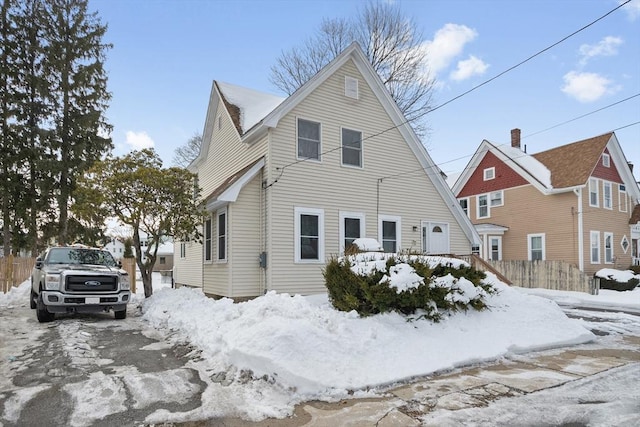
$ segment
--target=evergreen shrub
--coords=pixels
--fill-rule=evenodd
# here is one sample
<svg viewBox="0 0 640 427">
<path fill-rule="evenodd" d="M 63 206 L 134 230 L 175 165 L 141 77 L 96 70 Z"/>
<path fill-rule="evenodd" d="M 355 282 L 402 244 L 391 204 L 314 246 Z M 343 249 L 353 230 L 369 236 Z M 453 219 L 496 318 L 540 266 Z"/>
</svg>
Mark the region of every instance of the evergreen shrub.
<svg viewBox="0 0 640 427">
<path fill-rule="evenodd" d="M 465 311 L 469 309 L 483 310 L 487 308 L 485 297 L 496 292 L 492 286 L 482 282 L 486 274 L 467 265 L 456 267 L 451 264 L 438 264 L 433 268 L 426 257 L 418 256 L 392 256 L 386 262 L 382 270 L 375 269 L 367 274 L 359 274 L 351 270 L 357 256 L 347 256 L 343 258 L 332 258 L 323 271 L 330 301 L 335 308 L 342 311 L 355 311 L 362 316 L 366 316 L 393 311 L 406 315 L 417 314 L 422 318 L 439 321 L 444 312 Z M 400 263 L 407 263 L 423 281 L 416 286 L 399 291 L 389 283 L 389 278 L 392 274 L 392 269 Z M 444 286 L 436 279 L 450 275 L 455 278 L 453 286 Z"/>
</svg>

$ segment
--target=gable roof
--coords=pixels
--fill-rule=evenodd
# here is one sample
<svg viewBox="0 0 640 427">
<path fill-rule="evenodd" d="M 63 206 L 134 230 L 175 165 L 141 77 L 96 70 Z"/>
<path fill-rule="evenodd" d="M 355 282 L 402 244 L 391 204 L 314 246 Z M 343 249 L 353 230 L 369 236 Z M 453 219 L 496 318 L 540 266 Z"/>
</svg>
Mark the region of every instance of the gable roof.
<svg viewBox="0 0 640 427">
<path fill-rule="evenodd" d="M 425 173 L 443 199 L 447 207 L 460 225 L 467 239 L 474 243 L 480 243 L 480 237 L 457 201 L 434 162 L 393 99 L 356 41 L 317 73 L 289 97 L 279 102 L 276 96 L 266 97 L 258 92 L 219 82 L 214 82 L 210 98 L 200 154 L 189 166 L 190 171 L 195 172 L 199 163 L 206 157 L 217 112 L 215 105 L 219 105 L 218 99 L 227 107 L 231 105 L 236 106 L 239 111 L 229 111 L 243 142 L 251 144 L 267 133 L 269 129 L 276 127 L 280 120 L 337 71 L 349 61 L 352 61 L 382 106 L 394 125 L 392 129 L 396 129 L 402 136 L 417 159 Z M 258 106 L 244 100 L 253 98 L 260 101 Z M 263 117 L 256 119 L 271 106 L 275 107 Z"/>
<path fill-rule="evenodd" d="M 586 186 L 590 177 L 598 164 L 603 153 L 607 149 L 623 181 L 627 186 L 627 190 L 634 200 L 640 200 L 640 189 L 637 184 L 614 132 L 609 132 L 598 136 L 582 140 L 531 155 L 509 145 L 496 145 L 485 140 L 480 145 L 460 176 L 455 182 L 452 187 L 454 194 L 459 194 L 480 163 L 487 151 L 490 151 L 544 194 L 551 194 L 572 191 L 577 188 Z"/>
<path fill-rule="evenodd" d="M 547 167 L 551 172 L 551 181 L 554 188 L 561 188 L 572 187 L 585 184 L 591 175 L 613 134 L 614 133 L 610 132 L 602 135 L 568 144 L 532 155 Z M 627 166 L 625 161 L 624 167 Z"/>
<path fill-rule="evenodd" d="M 207 211 L 214 211 L 230 202 L 235 202 L 242 188 L 255 177 L 265 164 L 264 157 L 261 157 L 227 178 L 223 183 L 216 188 L 204 199 Z"/>
</svg>

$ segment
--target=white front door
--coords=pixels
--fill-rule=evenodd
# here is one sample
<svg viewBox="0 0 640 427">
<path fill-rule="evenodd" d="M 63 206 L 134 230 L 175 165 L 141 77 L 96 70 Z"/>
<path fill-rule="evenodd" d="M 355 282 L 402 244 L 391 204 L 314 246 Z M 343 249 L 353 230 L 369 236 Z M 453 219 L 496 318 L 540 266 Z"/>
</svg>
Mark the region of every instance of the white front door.
<svg viewBox="0 0 640 427">
<path fill-rule="evenodd" d="M 449 228 L 447 223 L 423 222 L 422 227 L 423 252 L 429 254 L 447 254 L 450 252 L 449 237 Z"/>
</svg>

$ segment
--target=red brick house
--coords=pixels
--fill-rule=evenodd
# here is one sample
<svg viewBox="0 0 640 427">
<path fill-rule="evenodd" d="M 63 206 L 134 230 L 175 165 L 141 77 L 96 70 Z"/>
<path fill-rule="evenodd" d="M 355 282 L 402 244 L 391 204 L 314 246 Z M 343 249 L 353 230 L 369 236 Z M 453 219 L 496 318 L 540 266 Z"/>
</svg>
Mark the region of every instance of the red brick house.
<svg viewBox="0 0 640 427">
<path fill-rule="evenodd" d="M 627 268 L 633 263 L 637 263 L 640 246 L 640 190 L 615 134 L 609 133 L 531 155 L 521 149 L 519 128 L 511 131 L 511 146 L 500 146 L 484 140 L 452 188 L 461 205 L 482 237 L 482 243 L 478 249 L 482 257 L 493 260 L 562 260 L 578 266 L 584 273 L 591 274 L 604 267 Z"/>
</svg>

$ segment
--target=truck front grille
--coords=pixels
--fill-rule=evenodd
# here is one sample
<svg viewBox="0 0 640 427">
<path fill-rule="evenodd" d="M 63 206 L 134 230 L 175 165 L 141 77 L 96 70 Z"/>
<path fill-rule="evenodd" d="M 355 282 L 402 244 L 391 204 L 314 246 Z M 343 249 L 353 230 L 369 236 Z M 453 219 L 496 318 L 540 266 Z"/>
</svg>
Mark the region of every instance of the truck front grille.
<svg viewBox="0 0 640 427">
<path fill-rule="evenodd" d="M 117 278 L 116 276 L 102 276 L 80 275 L 71 275 L 66 277 L 65 286 L 66 291 L 71 292 L 111 292 L 116 291 L 118 287 Z"/>
</svg>

